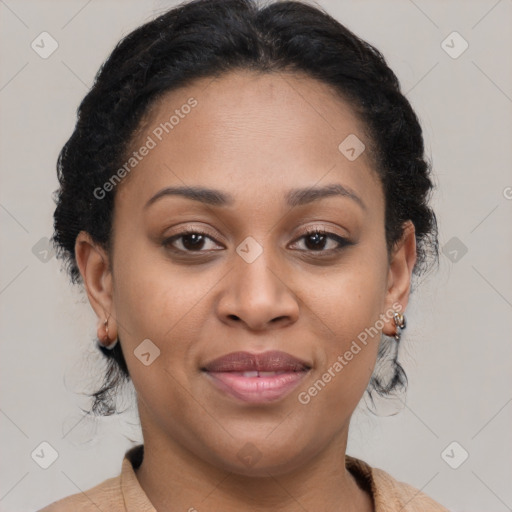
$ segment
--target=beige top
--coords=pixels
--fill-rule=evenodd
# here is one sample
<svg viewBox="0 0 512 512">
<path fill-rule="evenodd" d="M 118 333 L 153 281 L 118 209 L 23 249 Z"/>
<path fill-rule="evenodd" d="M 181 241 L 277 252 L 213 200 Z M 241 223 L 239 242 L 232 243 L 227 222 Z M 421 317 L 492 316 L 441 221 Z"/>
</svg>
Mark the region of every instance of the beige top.
<svg viewBox="0 0 512 512">
<path fill-rule="evenodd" d="M 156 512 L 156 510 L 139 484 L 134 470 L 140 466 L 143 456 L 143 444 L 131 448 L 127 451 L 123 460 L 121 474 L 116 477 L 111 478 L 84 492 L 63 498 L 49 505 L 37 512 L 98 512 L 98 510 L 112 512 Z M 449 510 L 439 504 L 420 491 L 408 484 L 395 480 L 391 475 L 380 469 L 371 467 L 362 460 L 346 455 L 345 459 L 347 468 L 354 476 L 362 488 L 368 490 L 373 497 L 375 512 L 449 512 Z"/>
</svg>

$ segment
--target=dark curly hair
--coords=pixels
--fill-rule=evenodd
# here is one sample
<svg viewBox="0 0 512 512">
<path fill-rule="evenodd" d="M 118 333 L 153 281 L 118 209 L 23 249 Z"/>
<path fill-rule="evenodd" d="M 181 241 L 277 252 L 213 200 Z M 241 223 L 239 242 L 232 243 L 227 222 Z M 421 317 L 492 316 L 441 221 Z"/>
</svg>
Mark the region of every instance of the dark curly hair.
<svg viewBox="0 0 512 512">
<path fill-rule="evenodd" d="M 98 72 L 92 87 L 78 107 L 76 128 L 58 156 L 57 170 L 60 187 L 55 193 L 54 233 L 52 238 L 58 257 L 64 260 L 73 285 L 82 282 L 74 252 L 77 234 L 83 229 L 106 250 L 110 249 L 115 188 L 101 200 L 96 199 L 93 191 L 104 184 L 122 164 L 135 134 L 150 106 L 165 93 L 184 86 L 202 77 L 216 77 L 232 70 L 253 70 L 259 72 L 288 72 L 305 74 L 330 86 L 334 93 L 347 100 L 364 124 L 368 134 L 376 169 L 381 181 L 385 197 L 385 229 L 388 253 L 402 236 L 404 221 L 411 220 L 415 226 L 417 249 L 416 277 L 428 269 L 432 262 L 438 263 L 438 238 L 436 216 L 428 205 L 432 190 L 431 165 L 425 157 L 422 131 L 418 119 L 406 97 L 401 93 L 399 81 L 378 50 L 358 37 L 321 9 L 298 1 L 282 1 L 259 6 L 253 0 L 194 0 L 171 9 L 130 33 L 119 42 Z M 378 365 L 367 390 L 371 398 L 373 390 L 383 397 L 407 388 L 407 378 L 397 358 L 398 346 L 394 340 L 383 335 L 378 357 Z M 93 399 L 92 412 L 99 415 L 116 414 L 115 398 L 119 385 L 131 378 L 119 343 L 112 351 L 99 347 L 107 359 L 107 369 L 101 389 L 90 395 Z"/>
</svg>

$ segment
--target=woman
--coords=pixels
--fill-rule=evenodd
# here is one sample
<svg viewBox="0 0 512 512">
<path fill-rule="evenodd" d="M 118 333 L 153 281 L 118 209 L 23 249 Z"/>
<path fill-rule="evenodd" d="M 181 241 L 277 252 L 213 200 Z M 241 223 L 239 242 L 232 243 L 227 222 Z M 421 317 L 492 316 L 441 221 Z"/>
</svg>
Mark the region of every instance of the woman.
<svg viewBox="0 0 512 512">
<path fill-rule="evenodd" d="M 437 257 L 436 217 L 427 203 L 432 187 L 419 122 L 382 55 L 321 10 L 299 2 L 279 2 L 260 7 L 248 0 L 198 0 L 183 4 L 135 30 L 120 42 L 99 72 L 94 85 L 79 107 L 77 124 L 58 161 L 59 178 L 54 241 L 74 283 L 83 283 L 98 320 L 98 342 L 110 365 L 104 387 L 96 393 L 92 411 L 115 412 L 111 397 L 120 381 L 130 378 L 135 387 L 144 443 L 127 451 L 120 475 L 84 492 L 58 501 L 42 510 L 177 511 L 447 511 L 419 490 L 346 453 L 350 417 L 365 392 L 385 396 L 405 388 L 406 377 L 397 359 L 413 275 L 426 270 Z"/>
</svg>

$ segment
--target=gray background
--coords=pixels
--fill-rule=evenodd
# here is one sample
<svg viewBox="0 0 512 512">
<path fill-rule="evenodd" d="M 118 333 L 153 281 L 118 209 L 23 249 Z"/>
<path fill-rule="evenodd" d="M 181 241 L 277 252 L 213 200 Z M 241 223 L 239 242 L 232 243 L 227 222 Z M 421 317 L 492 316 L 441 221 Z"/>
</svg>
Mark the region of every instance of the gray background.
<svg viewBox="0 0 512 512">
<path fill-rule="evenodd" d="M 512 370 L 512 235 L 511 109 L 512 105 L 511 24 L 512 0 L 450 1 L 323 1 L 319 2 L 328 12 L 383 52 L 423 124 L 428 155 L 432 157 L 438 189 L 433 200 L 439 218 L 442 253 L 440 269 L 416 289 L 407 312 L 408 327 L 404 334 L 401 357 L 410 381 L 405 408 L 395 417 L 375 417 L 361 406 L 353 417 L 348 452 L 419 488 L 454 511 L 512 511 Z M 97 422 L 82 418 L 79 407 L 89 403 L 81 393 L 94 390 L 100 385 L 102 361 L 93 344 L 97 321 L 83 293 L 72 288 L 54 256 L 45 252 L 45 239 L 52 235 L 53 192 L 57 187 L 55 164 L 58 152 L 73 130 L 76 107 L 92 83 L 93 76 L 120 37 L 175 2 L 51 1 L 0 0 L 0 99 L 1 161 L 0 218 L 2 243 L 0 281 L 2 357 L 0 361 L 2 474 L 0 485 L 0 510 L 34 511 L 56 499 L 85 490 L 119 473 L 124 451 L 141 438 L 135 411 Z M 46 30 L 60 45 L 52 55 L 43 60 L 30 46 Z M 441 43 L 456 30 L 470 45 L 457 59 L 447 54 Z M 30 455 L 46 440 L 59 456 L 46 470 L 40 467 Z M 457 54 L 462 48 L 462 40 L 452 36 L 446 42 Z M 124 404 L 134 400 L 129 389 Z M 462 464 L 464 449 L 470 455 Z"/>
</svg>

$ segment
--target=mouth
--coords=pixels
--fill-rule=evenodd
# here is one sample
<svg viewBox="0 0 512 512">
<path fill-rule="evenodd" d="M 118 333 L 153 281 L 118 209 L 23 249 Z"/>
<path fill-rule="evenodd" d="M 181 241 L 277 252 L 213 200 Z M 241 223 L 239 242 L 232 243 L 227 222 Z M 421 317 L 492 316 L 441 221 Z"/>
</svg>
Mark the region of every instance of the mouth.
<svg viewBox="0 0 512 512">
<path fill-rule="evenodd" d="M 201 369 L 209 379 L 212 385 L 223 394 L 244 402 L 259 403 L 272 402 L 282 399 L 292 391 L 303 379 L 311 369 L 311 365 L 304 361 L 282 351 L 270 351 L 258 354 L 246 352 L 234 352 L 221 357 L 210 362 Z"/>
</svg>

